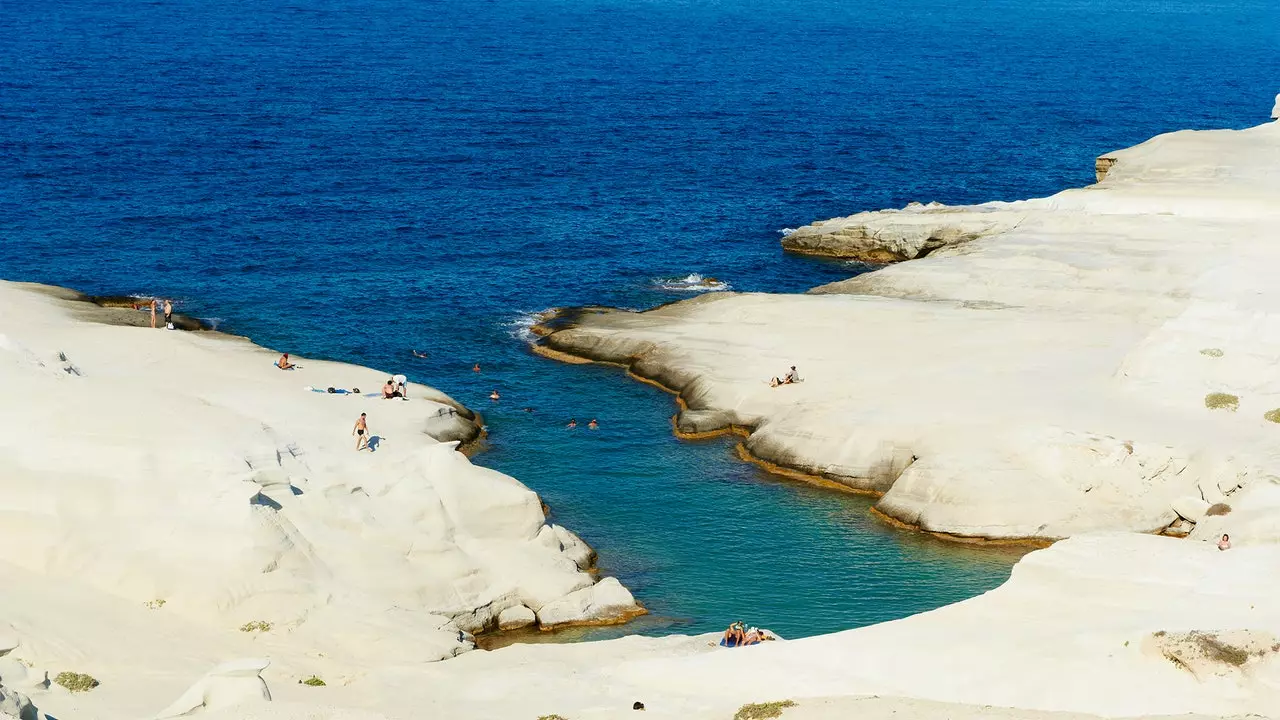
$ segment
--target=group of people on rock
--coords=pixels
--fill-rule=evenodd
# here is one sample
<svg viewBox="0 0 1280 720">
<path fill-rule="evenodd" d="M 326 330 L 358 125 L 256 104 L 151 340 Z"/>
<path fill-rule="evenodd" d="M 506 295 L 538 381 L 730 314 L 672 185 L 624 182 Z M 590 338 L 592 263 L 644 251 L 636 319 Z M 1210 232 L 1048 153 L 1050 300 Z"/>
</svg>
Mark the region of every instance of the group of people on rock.
<svg viewBox="0 0 1280 720">
<path fill-rule="evenodd" d="M 408 400 L 407 378 L 403 375 L 397 375 L 387 380 L 382 389 L 382 395 L 383 399 L 401 399 Z"/>
<path fill-rule="evenodd" d="M 724 633 L 719 645 L 726 647 L 742 647 L 778 639 L 771 632 L 755 627 L 746 628 L 744 622 L 737 621 L 732 623 Z"/>
<path fill-rule="evenodd" d="M 163 312 L 164 328 L 171 330 L 175 329 L 172 318 L 173 312 L 173 305 L 171 300 L 167 299 L 161 300 L 157 298 L 152 298 L 148 304 L 150 312 L 150 325 L 153 329 L 157 327 L 157 310 L 162 306 Z M 134 310 L 140 309 L 140 303 L 133 303 L 132 306 Z"/>
<path fill-rule="evenodd" d="M 397 375 L 386 380 L 380 393 L 383 399 L 409 399 L 407 378 L 403 375 Z M 369 447 L 369 434 L 366 414 L 362 412 L 352 429 L 352 433 L 356 438 L 356 451 Z M 293 370 L 300 367 L 291 360 L 289 353 L 282 353 L 274 365 L 281 370 Z M 326 391 L 331 394 L 359 394 L 359 390 L 336 389 L 331 387 Z M 595 430 L 601 426 L 596 418 L 592 418 L 587 424 L 588 429 Z M 492 401 L 497 402 L 501 397 L 499 390 L 495 389 L 488 395 Z M 572 430 L 578 426 L 577 418 L 571 418 L 565 427 Z M 413 349 L 412 353 L 415 357 L 424 358 L 427 354 Z M 472 369 L 476 373 L 481 371 L 479 363 L 474 363 Z M 534 408 L 526 407 L 525 412 L 532 413 Z M 325 390 L 313 389 L 317 392 L 325 392 Z M 166 302 L 166 310 L 170 309 Z"/>
</svg>

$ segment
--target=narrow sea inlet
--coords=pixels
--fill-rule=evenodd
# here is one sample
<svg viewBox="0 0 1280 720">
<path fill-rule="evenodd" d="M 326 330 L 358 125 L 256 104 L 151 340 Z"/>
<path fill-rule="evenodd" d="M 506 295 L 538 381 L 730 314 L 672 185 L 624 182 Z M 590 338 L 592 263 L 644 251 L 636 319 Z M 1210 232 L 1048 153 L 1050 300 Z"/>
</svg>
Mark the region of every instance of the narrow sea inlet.
<svg viewBox="0 0 1280 720">
<path fill-rule="evenodd" d="M 553 520 L 571 525 L 598 548 L 602 572 L 617 575 L 652 613 L 624 626 L 574 631 L 571 637 L 598 638 L 633 632 L 655 633 L 716 631 L 736 619 L 767 627 L 786 637 L 807 636 L 897 618 L 976 595 L 1001 583 L 1024 548 L 961 545 L 895 529 L 868 514 L 873 498 L 822 488 L 770 474 L 736 457 L 736 436 L 699 441 L 678 440 L 671 434 L 672 395 L 625 377 L 621 369 L 588 365 L 567 366 L 531 356 L 529 373 L 555 385 L 532 415 L 505 399 L 487 409 L 486 419 L 494 431 L 490 450 L 474 460 L 515 476 L 537 489 L 551 508 Z M 599 431 L 584 428 L 591 416 L 602 420 Z M 578 429 L 562 427 L 567 417 L 578 419 Z"/>
</svg>

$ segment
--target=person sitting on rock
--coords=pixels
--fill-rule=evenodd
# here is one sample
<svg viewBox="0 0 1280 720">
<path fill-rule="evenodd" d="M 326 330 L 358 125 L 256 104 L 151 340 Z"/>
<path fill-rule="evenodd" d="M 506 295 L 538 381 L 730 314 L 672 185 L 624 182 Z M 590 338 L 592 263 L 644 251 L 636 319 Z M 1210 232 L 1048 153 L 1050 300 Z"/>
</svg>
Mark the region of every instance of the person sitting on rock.
<svg viewBox="0 0 1280 720">
<path fill-rule="evenodd" d="M 1221 538 L 1217 544 L 1218 550 L 1223 551 L 1231 549 L 1231 543 L 1227 534 L 1223 534 Z"/>
<path fill-rule="evenodd" d="M 294 369 L 296 366 L 290 362 L 288 353 L 284 353 L 276 364 L 279 369 L 286 370 Z"/>
<path fill-rule="evenodd" d="M 789 371 L 784 378 L 784 384 L 792 384 L 800 382 L 802 381 L 798 374 L 796 366 L 791 366 Z"/>
<path fill-rule="evenodd" d="M 739 622 L 733 622 L 727 629 L 721 642 L 722 645 L 728 647 L 737 647 L 741 645 L 745 639 L 745 633 L 743 623 Z"/>
<path fill-rule="evenodd" d="M 383 399 L 391 399 L 401 397 L 401 393 L 399 392 L 393 379 L 388 379 L 382 389 L 382 393 Z"/>
</svg>

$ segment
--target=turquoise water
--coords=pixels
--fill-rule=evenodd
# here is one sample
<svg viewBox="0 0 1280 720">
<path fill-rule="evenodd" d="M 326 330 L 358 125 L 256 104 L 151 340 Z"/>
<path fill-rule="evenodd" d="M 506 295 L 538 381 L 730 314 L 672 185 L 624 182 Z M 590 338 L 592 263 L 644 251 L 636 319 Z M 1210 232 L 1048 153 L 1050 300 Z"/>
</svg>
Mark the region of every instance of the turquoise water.
<svg viewBox="0 0 1280 720">
<path fill-rule="evenodd" d="M 159 294 L 179 298 L 179 308 L 284 351 L 378 366 L 440 387 L 487 415 L 493 447 L 476 460 L 512 474 L 544 495 L 555 517 L 600 549 L 602 567 L 632 587 L 654 614 L 633 626 L 651 632 L 710 630 L 739 617 L 793 637 L 894 618 L 978 593 L 1003 581 L 1013 557 L 1004 551 L 958 547 L 887 529 L 866 514 L 867 500 L 771 478 L 732 457 L 732 441 L 678 442 L 669 433 L 670 398 L 609 368 L 565 366 L 530 355 L 520 337 L 520 319 L 545 307 L 593 303 L 642 308 L 686 296 L 667 282 L 695 272 L 718 277 L 737 289 L 793 292 L 859 272 L 856 266 L 782 256 L 777 232 L 812 220 L 916 200 L 958 203 L 1039 195 L 1091 181 L 1094 156 L 1179 127 L 1245 127 L 1264 120 L 1276 88 L 1280 23 L 1275 0 L 870 0 L 476 0 L 175 0 L 50 3 L 15 0 L 0 11 L 0 277 L 58 283 L 101 294 Z M 601 418 L 601 431 L 564 431 L 569 416 Z"/>
</svg>

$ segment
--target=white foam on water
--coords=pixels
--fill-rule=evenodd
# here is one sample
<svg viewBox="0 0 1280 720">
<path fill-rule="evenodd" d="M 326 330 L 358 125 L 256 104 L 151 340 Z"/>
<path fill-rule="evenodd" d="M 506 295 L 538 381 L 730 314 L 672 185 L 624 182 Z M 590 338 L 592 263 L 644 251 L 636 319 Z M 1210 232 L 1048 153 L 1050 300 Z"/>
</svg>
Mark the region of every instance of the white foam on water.
<svg viewBox="0 0 1280 720">
<path fill-rule="evenodd" d="M 797 228 L 787 228 L 785 227 L 778 230 L 779 233 L 784 237 L 788 236 L 796 232 Z"/>
<path fill-rule="evenodd" d="M 549 310 L 539 310 L 541 311 L 525 312 L 505 324 L 511 337 L 530 344 L 538 338 L 532 331 L 533 327 L 546 319 Z"/>
<path fill-rule="evenodd" d="M 682 292 L 710 292 L 723 291 L 731 289 L 731 285 L 711 277 L 705 277 L 697 273 L 692 273 L 681 278 L 655 278 L 653 282 L 655 287 L 662 290 Z"/>
</svg>

